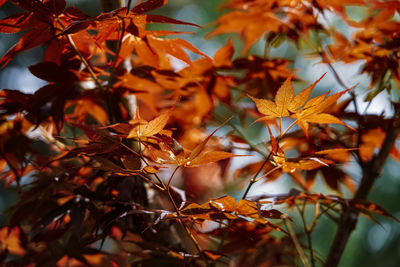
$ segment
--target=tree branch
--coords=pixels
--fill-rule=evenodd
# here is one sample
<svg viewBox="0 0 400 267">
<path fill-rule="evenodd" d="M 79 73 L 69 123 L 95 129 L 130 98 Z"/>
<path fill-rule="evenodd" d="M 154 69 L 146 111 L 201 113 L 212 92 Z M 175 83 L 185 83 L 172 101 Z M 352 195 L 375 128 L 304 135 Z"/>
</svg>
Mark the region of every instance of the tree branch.
<svg viewBox="0 0 400 267">
<path fill-rule="evenodd" d="M 122 0 L 101 0 L 101 7 L 104 12 L 108 12 L 124 6 L 124 1 Z"/>
<path fill-rule="evenodd" d="M 400 132 L 400 105 L 395 103 L 395 114 L 393 118 L 393 122 L 386 132 L 386 136 L 379 152 L 368 162 L 362 165 L 363 173 L 361 182 L 357 191 L 355 194 L 354 199 L 366 199 L 377 178 L 381 175 L 384 164 Z M 349 207 L 343 207 L 344 210 L 340 219 L 335 237 L 330 249 L 325 265 L 325 267 L 336 267 L 339 263 L 347 243 L 352 232 L 356 227 L 359 213 Z"/>
</svg>

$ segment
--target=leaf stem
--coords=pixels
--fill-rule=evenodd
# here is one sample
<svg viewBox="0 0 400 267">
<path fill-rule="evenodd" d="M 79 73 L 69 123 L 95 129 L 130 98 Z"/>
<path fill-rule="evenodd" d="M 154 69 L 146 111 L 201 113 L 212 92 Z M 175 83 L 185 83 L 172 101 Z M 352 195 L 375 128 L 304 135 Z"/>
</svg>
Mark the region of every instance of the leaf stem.
<svg viewBox="0 0 400 267">
<path fill-rule="evenodd" d="M 262 179 L 263 178 L 267 177 L 268 175 L 281 168 L 281 166 L 276 166 L 276 167 L 270 170 L 266 173 L 260 177 L 256 179 L 255 178 L 255 182 L 256 182 Z"/>
<path fill-rule="evenodd" d="M 170 185 L 170 184 L 175 174 L 180 167 L 179 164 L 174 170 L 169 179 L 167 184 L 167 188 L 169 191 Z"/>
<path fill-rule="evenodd" d="M 290 128 L 294 126 L 297 122 L 299 120 L 296 119 L 295 121 L 291 123 L 287 129 L 281 134 L 281 136 L 285 135 L 289 130 Z"/>
</svg>

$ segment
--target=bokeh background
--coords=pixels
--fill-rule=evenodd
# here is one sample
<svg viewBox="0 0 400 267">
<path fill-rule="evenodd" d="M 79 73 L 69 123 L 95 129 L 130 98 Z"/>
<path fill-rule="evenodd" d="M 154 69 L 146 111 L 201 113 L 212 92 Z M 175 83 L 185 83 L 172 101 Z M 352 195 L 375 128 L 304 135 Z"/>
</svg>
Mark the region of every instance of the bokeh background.
<svg viewBox="0 0 400 267">
<path fill-rule="evenodd" d="M 361 217 L 348 245 L 340 266 L 400 266 L 400 225 L 388 218 L 378 217 L 380 224 L 376 224 L 365 217 Z M 178 25 L 152 25 L 152 27 L 159 27 L 182 31 L 193 31 L 193 33 L 179 36 L 194 45 L 206 54 L 212 56 L 218 48 L 225 44 L 231 36 L 235 44 L 235 55 L 239 57 L 242 46 L 242 39 L 236 35 L 227 34 L 210 39 L 204 39 L 205 35 L 212 29 L 212 22 L 225 12 L 221 7 L 223 0 L 170 0 L 169 3 L 155 12 L 177 19 L 195 23 L 202 26 L 200 29 Z M 340 86 L 328 68 L 319 62 L 318 58 L 309 57 L 306 45 L 297 47 L 289 41 L 285 41 L 277 48 L 273 48 L 270 52 L 271 57 L 287 58 L 293 60 L 296 75 L 303 80 L 294 84 L 295 91 L 303 88 L 321 76 L 325 72 L 329 72 L 317 86 L 315 94 L 322 92 L 340 90 Z M 43 56 L 44 48 L 39 47 L 19 55 L 4 69 L 0 71 L 0 89 L 15 89 L 31 93 L 43 86 L 45 82 L 35 77 L 28 71 L 27 67 L 40 61 Z M 369 196 L 369 200 L 378 203 L 384 207 L 396 217 L 400 219 L 400 184 L 399 163 L 390 158 L 385 166 L 383 176 L 377 180 L 374 190 Z M 355 92 L 359 96 L 358 101 L 362 111 L 367 104 L 363 102 L 370 79 L 365 75 L 360 75 L 359 71 L 362 61 L 355 64 L 334 63 L 335 68 L 346 82 L 350 86 L 360 83 Z M 334 235 L 336 227 L 330 219 L 322 218 L 313 234 L 314 248 L 325 258 Z M 6 187 L 0 180 L 0 226 L 7 224 L 7 215 L 6 210 L 18 200 L 14 185 Z M 253 188 L 250 195 L 266 193 L 273 194 L 284 193 L 297 186 L 289 179 L 284 177 L 276 182 L 266 183 Z M 398 88 L 389 95 L 385 92 L 378 95 L 368 109 L 368 113 L 391 115 L 392 111 L 390 105 L 391 100 L 398 100 Z M 67 0 L 68 5 L 74 5 L 90 15 L 97 16 L 101 11 L 100 0 Z M 2 55 L 17 41 L 21 34 L 0 34 L 0 55 Z M 352 29 L 337 17 L 328 14 L 325 21 L 347 35 L 351 35 Z M 255 143 L 262 142 L 267 133 L 255 125 L 247 130 L 245 134 Z M 0 19 L 18 12 L 17 7 L 7 3 L 0 8 Z M 328 194 L 337 194 L 337 192 L 330 191 L 319 178 L 314 191 Z M 262 56 L 264 52 L 264 40 L 260 40 L 249 52 Z M 355 164 L 350 163 L 348 167 L 355 181 L 359 181 L 361 173 Z M 347 11 L 354 19 L 362 15 L 362 10 L 350 6 Z M 241 192 L 229 191 L 230 194 L 240 196 Z M 343 189 L 343 196 L 349 196 L 349 192 Z M 310 219 L 313 211 L 309 209 Z"/>
</svg>

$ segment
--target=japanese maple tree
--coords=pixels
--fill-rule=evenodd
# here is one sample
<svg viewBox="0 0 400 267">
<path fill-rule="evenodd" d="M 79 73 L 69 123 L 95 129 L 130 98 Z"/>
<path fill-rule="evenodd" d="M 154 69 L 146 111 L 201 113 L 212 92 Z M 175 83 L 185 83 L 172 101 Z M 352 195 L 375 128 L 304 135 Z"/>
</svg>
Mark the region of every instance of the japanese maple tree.
<svg viewBox="0 0 400 267">
<path fill-rule="evenodd" d="M 400 90 L 400 23 L 396 20 L 400 7 L 397 1 L 365 0 L 330 1 L 228 0 L 220 8 L 226 11 L 211 25 L 205 40 L 227 34 L 244 40 L 243 46 L 230 39 L 211 56 L 179 36 L 188 32 L 159 29 L 152 24 L 178 25 L 196 28 L 203 26 L 161 15 L 156 10 L 166 4 L 167 0 L 127 1 L 126 5 L 109 5 L 103 0 L 104 13 L 91 16 L 61 0 L 0 0 L 0 5 L 15 5 L 20 11 L 0 20 L 0 33 L 20 33 L 21 38 L 0 58 L 0 68 L 7 69 L 15 56 L 41 45 L 45 50 L 43 60 L 28 67 L 29 71 L 47 84 L 32 93 L 24 93 L 22 88 L 0 88 L 0 163 L 2 184 L 18 192 L 18 202 L 7 210 L 8 222 L 0 227 L 0 261 L 8 266 L 337 266 L 360 214 L 377 222 L 376 214 L 399 221 L 381 206 L 367 199 L 389 156 L 400 161 L 400 155 L 396 145 L 400 129 L 400 105 L 394 97 L 389 104 L 393 113 L 378 115 L 368 114 L 360 108 L 360 100 L 371 103 L 379 93 Z M 275 56 L 270 51 L 286 43 L 319 59 L 319 64 L 328 67 L 329 71 L 301 90 L 294 90 L 303 78 L 294 66 L 303 54 L 293 59 Z M 313 245 L 313 232 L 321 217 L 327 217 L 338 225 L 328 253 L 324 259 Z M 370 82 L 366 97 L 359 94 L 360 85 L 347 83 L 335 68 L 335 62 L 363 64 L 359 74 L 367 74 Z M 280 194 L 265 194 L 255 189 L 255 185 L 275 181 L 288 176 L 297 187 Z M 342 87 L 338 92 L 314 92 L 329 75 Z M 354 31 L 350 37 L 331 25 L 326 17 L 336 15 Z M 365 15 L 357 21 L 348 13 L 347 6 L 363 7 Z M 266 133 L 260 142 L 251 139 L 246 132 L 255 127 Z M 314 185 L 319 176 L 332 194 L 320 193 Z M 349 163 L 356 164 L 361 172 L 358 182 L 348 167 Z M 264 56 L 256 55 L 252 46 L 264 43 Z"/>
</svg>

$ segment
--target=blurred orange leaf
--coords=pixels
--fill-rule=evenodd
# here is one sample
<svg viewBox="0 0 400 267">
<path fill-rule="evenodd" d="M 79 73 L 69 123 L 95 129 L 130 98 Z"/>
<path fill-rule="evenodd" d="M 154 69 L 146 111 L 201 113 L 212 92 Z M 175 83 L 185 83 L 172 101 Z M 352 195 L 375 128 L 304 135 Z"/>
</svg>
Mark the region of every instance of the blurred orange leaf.
<svg viewBox="0 0 400 267">
<path fill-rule="evenodd" d="M 149 122 L 138 121 L 136 125 L 130 131 L 127 137 L 128 138 L 133 138 L 150 137 L 155 135 L 159 133 L 164 129 L 174 108 L 173 106 L 173 108 L 163 113 Z M 140 118 L 136 118 L 137 121 Z"/>
<path fill-rule="evenodd" d="M 21 256 L 25 254 L 25 249 L 21 246 L 20 237 L 20 228 L 16 227 L 11 228 L 9 227 L 4 227 L 0 229 L 0 251 L 7 251 L 11 254 L 15 255 L 19 255 Z"/>
</svg>

